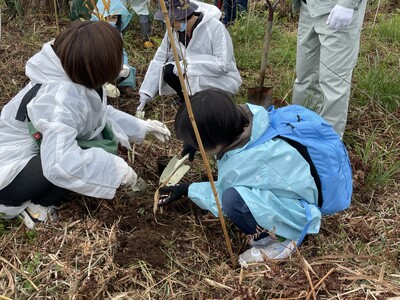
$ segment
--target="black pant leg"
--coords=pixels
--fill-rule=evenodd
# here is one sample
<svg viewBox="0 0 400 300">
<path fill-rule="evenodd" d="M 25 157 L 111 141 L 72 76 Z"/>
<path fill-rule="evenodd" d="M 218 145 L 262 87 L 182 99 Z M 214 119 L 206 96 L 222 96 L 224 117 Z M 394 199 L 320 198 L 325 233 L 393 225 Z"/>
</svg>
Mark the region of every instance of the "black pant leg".
<svg viewBox="0 0 400 300">
<path fill-rule="evenodd" d="M 32 158 L 24 168 L 11 183 L 0 191 L 0 204 L 7 206 L 20 206 L 25 202 L 31 200 L 33 204 L 38 204 L 45 206 L 60 205 L 70 191 L 67 190 L 54 185 L 44 177 L 41 162 L 40 155 L 37 155 Z"/>
<path fill-rule="evenodd" d="M 175 90 L 181 101 L 182 104 L 184 102 L 184 98 L 182 90 L 182 87 L 180 83 L 179 77 L 174 74 L 173 71 L 174 65 L 172 64 L 167 64 L 164 69 L 164 77 L 163 77 L 165 81 L 171 88 Z"/>
</svg>

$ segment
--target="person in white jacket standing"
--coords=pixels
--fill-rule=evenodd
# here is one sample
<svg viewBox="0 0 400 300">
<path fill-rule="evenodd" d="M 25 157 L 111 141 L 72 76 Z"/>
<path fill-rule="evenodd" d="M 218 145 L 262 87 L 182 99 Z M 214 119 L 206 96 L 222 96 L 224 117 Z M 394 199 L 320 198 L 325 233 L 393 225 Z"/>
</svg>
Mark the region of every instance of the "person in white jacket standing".
<svg viewBox="0 0 400 300">
<path fill-rule="evenodd" d="M 121 68 L 123 43 L 119 32 L 105 21 L 75 21 L 52 42 L 44 44 L 42 50 L 29 59 L 26 65 L 26 74 L 31 82 L 2 108 L 0 119 L 0 217 L 11 218 L 20 215 L 29 228 L 33 228 L 36 222 L 46 222 L 54 207 L 62 203 L 70 191 L 97 198 L 112 199 L 120 185 L 134 185 L 137 180 L 137 175 L 123 159 L 116 155 L 118 143 L 130 148 L 130 141 L 140 143 L 148 133 L 153 133 L 155 137 L 164 142 L 169 139 L 170 133 L 164 124 L 155 120 L 141 120 L 107 105 L 104 84 L 117 78 Z"/>
<path fill-rule="evenodd" d="M 219 20 L 221 16 L 220 10 L 213 5 L 200 2 L 185 0 L 171 0 L 166 3 L 177 49 L 185 79 L 187 91 L 191 95 L 209 88 L 219 88 L 233 95 L 237 93 L 242 81 L 236 65 L 231 37 L 225 27 Z M 182 90 L 174 60 L 170 41 L 166 32 L 162 42 L 149 66 L 139 91 L 140 97 L 140 104 L 136 110 L 142 111 L 148 101 L 154 98 L 156 94 L 165 95 L 177 93 L 179 97 L 178 102 L 184 102 Z M 156 20 L 162 18 L 162 12 L 158 11 L 155 15 Z"/>
<path fill-rule="evenodd" d="M 347 119 L 352 72 L 356 64 L 359 50 L 360 37 L 367 1 L 363 0 L 328 0 L 324 1 L 310 0 L 294 0 L 294 10 L 300 9 L 300 15 L 298 29 L 296 67 L 296 77 L 293 89 L 293 103 L 303 105 L 318 112 L 327 122 L 331 124 L 339 135 L 343 136 Z"/>
</svg>

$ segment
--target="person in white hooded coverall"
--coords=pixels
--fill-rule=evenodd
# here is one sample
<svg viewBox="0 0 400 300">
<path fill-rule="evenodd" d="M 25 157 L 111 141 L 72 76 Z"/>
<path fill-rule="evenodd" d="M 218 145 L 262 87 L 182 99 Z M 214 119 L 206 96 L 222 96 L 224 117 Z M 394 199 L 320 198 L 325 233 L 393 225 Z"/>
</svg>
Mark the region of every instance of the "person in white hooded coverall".
<svg viewBox="0 0 400 300">
<path fill-rule="evenodd" d="M 208 88 L 219 88 L 228 92 L 233 95 L 237 93 L 242 81 L 236 65 L 231 37 L 225 27 L 219 20 L 221 16 L 220 10 L 213 5 L 194 1 L 171 0 L 167 7 L 171 24 L 174 30 L 174 39 L 187 86 L 187 91 L 191 95 Z M 166 32 L 162 42 L 149 66 L 139 91 L 140 97 L 140 104 L 136 110 L 142 111 L 148 101 L 154 98 L 156 94 L 165 95 L 177 93 L 179 97 L 179 102 L 184 102 L 183 95 L 174 60 L 170 41 Z M 155 18 L 163 17 L 161 11 L 156 13 Z"/>
<path fill-rule="evenodd" d="M 339 135 L 343 136 L 347 119 L 352 73 L 356 63 L 359 51 L 360 37 L 367 1 L 363 0 L 328 0 L 324 1 L 308 0 L 294 0 L 294 10 L 300 9 L 300 15 L 298 29 L 296 67 L 296 78 L 294 83 L 292 103 L 305 106 L 319 113 L 327 122 L 331 124 Z"/>
<path fill-rule="evenodd" d="M 310 170 L 310 165 L 296 149 L 280 138 L 271 139 L 261 144 L 256 143 L 270 125 L 268 112 L 264 107 L 247 104 L 237 106 L 226 91 L 210 89 L 195 94 L 190 100 L 194 116 L 205 151 L 210 155 L 215 155 L 218 163 L 218 179 L 215 183 L 223 213 L 247 236 L 252 247 L 239 256 L 239 261 L 244 267 L 248 262 L 263 261 L 263 253 L 271 259 L 283 258 L 289 256 L 294 248 L 294 243 L 301 242 L 303 230 L 308 234 L 315 234 L 319 232 L 321 221 L 321 213 L 318 207 L 318 190 Z M 179 199 L 183 196 L 187 196 L 201 208 L 209 211 L 215 216 L 219 216 L 213 192 L 209 181 L 200 183 L 182 183 L 161 188 L 158 206 L 163 206 Z M 197 140 L 193 130 L 186 105 L 182 105 L 175 116 L 175 131 L 177 137 L 198 150 Z M 301 201 L 306 201 L 310 208 L 310 215 L 308 220 L 306 210 Z M 256 144 L 255 148 L 250 146 Z"/>
<path fill-rule="evenodd" d="M 29 59 L 26 65 L 26 74 L 31 82 L 2 108 L 0 119 L 0 217 L 11 218 L 21 214 L 26 225 L 32 228 L 37 221 L 45 222 L 52 207 L 65 201 L 65 195 L 71 191 L 92 197 L 112 199 L 120 185 L 135 185 L 138 176 L 123 159 L 96 146 L 84 149 L 79 146 L 78 140 L 101 144 L 106 140 L 102 134 L 105 128 L 111 128 L 115 139 L 115 154 L 119 143 L 128 148 L 131 142 L 140 143 L 150 132 L 163 143 L 169 139 L 170 133 L 164 124 L 155 120 L 141 120 L 107 105 L 107 99 L 103 85 L 117 77 L 121 67 L 123 43 L 119 32 L 105 21 L 75 21 L 52 42 L 44 44 L 42 50 Z M 37 93 L 25 107 L 26 114 L 22 120 L 17 117 L 23 105 L 22 98 L 38 84 L 42 84 Z M 31 135 L 28 129 L 29 123 L 39 131 Z M 36 139 L 42 140 L 39 147 Z"/>
</svg>

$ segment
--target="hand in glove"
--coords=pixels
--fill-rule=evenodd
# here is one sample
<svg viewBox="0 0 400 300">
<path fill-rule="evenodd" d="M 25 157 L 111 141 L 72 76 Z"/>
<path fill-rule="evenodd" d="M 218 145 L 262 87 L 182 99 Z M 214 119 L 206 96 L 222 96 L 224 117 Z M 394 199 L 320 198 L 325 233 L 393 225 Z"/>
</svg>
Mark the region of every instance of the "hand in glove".
<svg viewBox="0 0 400 300">
<path fill-rule="evenodd" d="M 185 63 L 182 59 L 180 62 L 180 66 L 182 71 L 182 75 L 185 75 L 188 63 L 187 59 L 186 58 Z M 177 76 L 179 77 L 178 70 L 177 66 L 175 65 L 173 69 L 173 73 Z M 185 65 L 186 63 L 186 67 Z"/>
<path fill-rule="evenodd" d="M 349 26 L 351 24 L 353 15 L 353 9 L 344 7 L 337 4 L 336 4 L 331 11 L 329 15 L 326 23 L 330 28 L 335 29 L 342 29 Z"/>
<path fill-rule="evenodd" d="M 121 185 L 135 185 L 137 181 L 137 175 L 133 170 L 132 168 L 128 167 L 128 170 L 122 182 L 121 181 Z"/>
<path fill-rule="evenodd" d="M 137 106 L 137 111 L 143 111 L 143 109 L 148 101 L 151 100 L 151 96 L 148 95 L 144 93 L 141 92 L 139 93 L 140 97 L 139 101 L 140 103 L 138 107 Z"/>
<path fill-rule="evenodd" d="M 122 80 L 126 79 L 130 74 L 130 69 L 128 65 L 127 64 L 123 64 L 123 66 L 119 74 L 119 78 Z"/>
<path fill-rule="evenodd" d="M 159 207 L 164 206 L 173 202 L 174 201 L 178 200 L 184 196 L 188 196 L 189 183 L 183 183 L 172 186 L 167 186 L 160 188 L 160 195 L 159 199 L 158 204 Z"/>
<path fill-rule="evenodd" d="M 171 135 L 171 134 L 167 127 L 162 123 L 156 120 L 148 120 L 146 121 L 147 127 L 146 133 L 150 133 L 154 135 L 159 141 L 164 142 L 168 141 L 170 139 Z"/>
<path fill-rule="evenodd" d="M 145 113 L 145 111 L 141 110 L 137 110 L 135 114 L 135 117 L 140 119 L 144 119 Z"/>
<path fill-rule="evenodd" d="M 181 152 L 181 156 L 183 157 L 187 154 L 189 154 L 189 158 L 188 158 L 191 163 L 194 159 L 194 156 L 197 151 L 196 149 L 189 144 L 188 143 L 184 143 L 183 146 L 183 148 Z"/>
</svg>

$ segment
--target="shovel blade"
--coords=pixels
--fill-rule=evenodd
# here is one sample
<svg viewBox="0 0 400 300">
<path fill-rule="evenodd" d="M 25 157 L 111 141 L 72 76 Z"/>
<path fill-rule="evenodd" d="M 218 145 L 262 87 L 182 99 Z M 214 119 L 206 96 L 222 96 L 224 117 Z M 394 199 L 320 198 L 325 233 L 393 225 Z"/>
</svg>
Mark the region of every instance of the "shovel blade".
<svg viewBox="0 0 400 300">
<path fill-rule="evenodd" d="M 180 160 L 176 155 L 172 158 L 165 168 L 160 176 L 159 181 L 160 184 L 164 183 L 168 178 L 178 170 L 189 156 L 189 153 L 182 158 Z M 180 179 L 179 177 L 178 182 Z M 184 175 L 183 173 L 182 177 Z M 186 171 L 185 174 L 187 171 L 186 169 Z"/>
<path fill-rule="evenodd" d="M 262 106 L 266 108 L 270 106 L 272 103 L 273 98 L 272 97 L 272 87 L 265 87 L 259 88 L 261 87 L 257 87 L 253 88 L 248 88 L 248 95 L 247 93 L 248 99 L 248 103 Z"/>
</svg>

